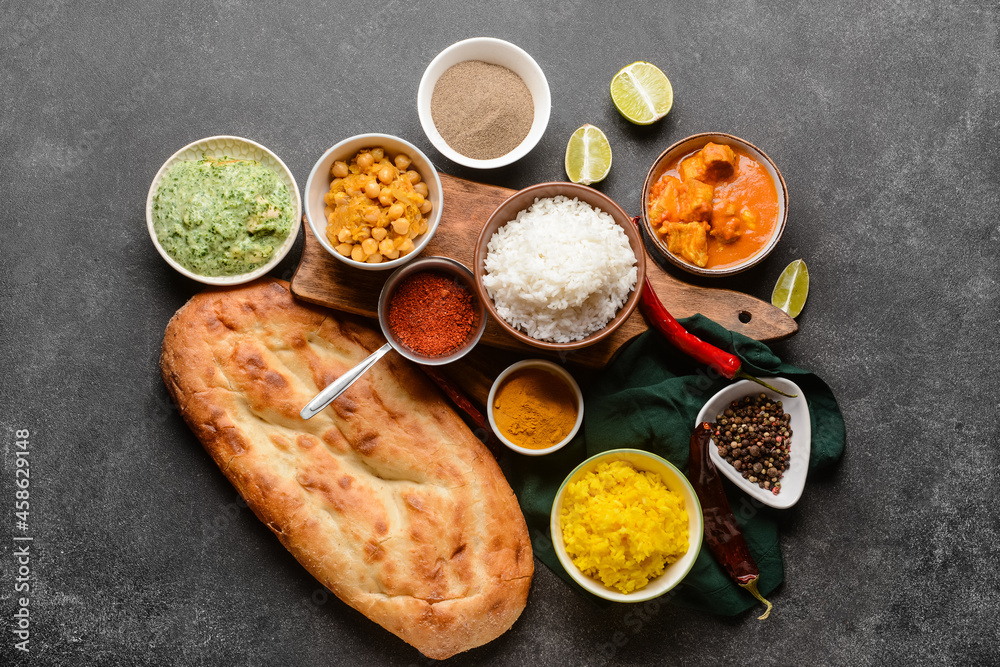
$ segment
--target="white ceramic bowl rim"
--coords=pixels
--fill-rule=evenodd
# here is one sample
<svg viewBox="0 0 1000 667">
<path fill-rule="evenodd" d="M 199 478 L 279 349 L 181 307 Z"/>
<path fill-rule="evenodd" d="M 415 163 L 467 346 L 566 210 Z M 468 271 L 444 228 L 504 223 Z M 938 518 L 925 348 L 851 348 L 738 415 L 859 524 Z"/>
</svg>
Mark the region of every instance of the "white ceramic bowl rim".
<svg viewBox="0 0 1000 667">
<path fill-rule="evenodd" d="M 655 598 L 669 591 L 682 581 L 693 567 L 701 548 L 704 531 L 704 519 L 700 502 L 691 482 L 677 467 L 662 457 L 649 451 L 632 448 L 622 448 L 610 450 L 591 456 L 574 468 L 564 479 L 557 492 L 550 514 L 550 529 L 554 549 L 560 562 L 572 578 L 587 591 L 605 599 L 618 602 L 640 602 Z M 580 471 L 602 458 L 612 459 L 622 455 L 648 459 L 672 471 L 675 477 L 686 489 L 685 508 L 689 516 L 689 531 L 692 521 L 697 528 L 696 534 L 689 533 L 689 549 L 679 560 L 667 567 L 663 574 L 647 583 L 645 587 L 626 595 L 606 587 L 598 581 L 583 574 L 575 565 L 566 553 L 561 533 L 561 520 L 558 511 L 565 487 Z M 673 583 L 668 586 L 662 585 L 668 573 Z M 677 568 L 672 573 L 670 568 Z"/>
<path fill-rule="evenodd" d="M 576 436 L 583 422 L 584 410 L 584 402 L 582 392 L 578 384 L 571 374 L 563 367 L 548 360 L 540 359 L 527 359 L 513 364 L 500 373 L 492 385 L 487 399 L 487 417 L 493 432 L 504 445 L 516 452 L 530 456 L 539 456 L 552 453 L 564 447 Z M 533 449 L 519 446 L 504 437 L 494 420 L 493 413 L 493 404 L 496 393 L 500 386 L 510 375 L 518 370 L 529 367 L 543 368 L 561 378 L 572 389 L 577 401 L 577 417 L 573 427 L 567 436 L 559 442 L 547 448 Z"/>
<path fill-rule="evenodd" d="M 304 208 L 306 220 L 316 239 L 326 251 L 336 259 L 349 266 L 363 270 L 387 270 L 394 269 L 416 258 L 431 240 L 441 220 L 443 201 L 443 192 L 438 172 L 428 157 L 413 144 L 395 135 L 371 133 L 354 135 L 341 140 L 324 152 L 314 165 L 307 180 L 304 192 L 305 198 Z M 326 220 L 320 203 L 320 211 L 314 212 L 310 203 L 314 187 L 323 186 L 319 199 L 322 203 L 322 195 L 329 191 L 328 168 L 319 169 L 329 158 L 338 156 L 346 146 L 357 143 L 357 147 L 346 152 L 355 152 L 361 148 L 388 143 L 396 143 L 405 146 L 405 150 L 390 149 L 390 152 L 408 152 L 413 163 L 424 162 L 427 166 L 419 165 L 418 170 L 429 189 L 428 199 L 435 205 L 428 223 L 428 230 L 419 237 L 413 251 L 399 258 L 374 264 L 357 262 L 338 253 L 328 240 L 325 233 Z"/>
<path fill-rule="evenodd" d="M 437 150 L 449 159 L 464 166 L 480 169 L 492 169 L 508 165 L 522 158 L 536 146 L 546 129 L 551 111 L 551 93 L 544 72 L 535 60 L 525 51 L 516 45 L 501 39 L 486 37 L 473 37 L 454 43 L 438 54 L 426 68 L 419 84 L 417 97 L 418 117 L 426 135 Z M 523 141 L 513 150 L 505 155 L 487 160 L 471 158 L 456 151 L 447 144 L 436 128 L 431 113 L 431 99 L 434 87 L 443 72 L 455 64 L 470 60 L 480 60 L 505 66 L 520 76 L 531 92 L 534 105 L 534 116 L 531 128 Z"/>
<path fill-rule="evenodd" d="M 215 285 L 236 285 L 246 283 L 266 274 L 284 259 L 294 244 L 301 226 L 302 212 L 302 201 L 294 175 L 280 158 L 268 148 L 257 142 L 242 137 L 231 135 L 215 135 L 191 142 L 178 150 L 165 161 L 154 177 L 147 194 L 146 211 L 147 229 L 157 251 L 169 265 L 184 276 L 204 284 Z M 153 223 L 152 211 L 153 201 L 165 172 L 186 153 L 205 145 L 198 153 L 221 157 L 226 151 L 208 147 L 209 142 L 225 142 L 240 143 L 254 148 L 275 162 L 278 175 L 288 188 L 293 206 L 293 219 L 289 234 L 267 263 L 250 272 L 233 276 L 203 276 L 188 269 L 167 253 L 158 240 Z M 262 160 L 263 165 L 273 168 Z"/>
</svg>

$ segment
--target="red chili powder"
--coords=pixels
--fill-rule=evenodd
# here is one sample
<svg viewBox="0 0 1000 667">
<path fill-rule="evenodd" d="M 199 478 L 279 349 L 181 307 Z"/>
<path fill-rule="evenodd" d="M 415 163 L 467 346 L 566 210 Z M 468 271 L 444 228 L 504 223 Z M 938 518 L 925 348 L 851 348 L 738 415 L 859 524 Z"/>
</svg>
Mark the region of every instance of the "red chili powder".
<svg viewBox="0 0 1000 667">
<path fill-rule="evenodd" d="M 426 271 L 411 275 L 401 282 L 392 295 L 388 310 L 389 328 L 402 345 L 421 355 L 429 357 L 445 355 L 455 351 L 466 342 L 474 329 L 475 315 L 472 296 L 466 288 L 447 275 Z"/>
</svg>

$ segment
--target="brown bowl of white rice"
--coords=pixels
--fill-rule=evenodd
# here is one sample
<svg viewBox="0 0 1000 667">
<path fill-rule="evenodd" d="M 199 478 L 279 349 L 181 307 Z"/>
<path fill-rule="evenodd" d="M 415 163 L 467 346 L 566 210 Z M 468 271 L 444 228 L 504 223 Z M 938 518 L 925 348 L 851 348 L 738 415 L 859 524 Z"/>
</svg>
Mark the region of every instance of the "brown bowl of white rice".
<svg viewBox="0 0 1000 667">
<path fill-rule="evenodd" d="M 556 351 L 582 348 L 603 340 L 625 321 L 636 307 L 645 273 L 645 257 L 641 237 L 628 216 L 611 198 L 587 186 L 552 181 L 525 188 L 504 201 L 487 221 L 477 241 L 473 261 L 477 289 L 490 314 L 511 336 L 534 347 Z"/>
</svg>

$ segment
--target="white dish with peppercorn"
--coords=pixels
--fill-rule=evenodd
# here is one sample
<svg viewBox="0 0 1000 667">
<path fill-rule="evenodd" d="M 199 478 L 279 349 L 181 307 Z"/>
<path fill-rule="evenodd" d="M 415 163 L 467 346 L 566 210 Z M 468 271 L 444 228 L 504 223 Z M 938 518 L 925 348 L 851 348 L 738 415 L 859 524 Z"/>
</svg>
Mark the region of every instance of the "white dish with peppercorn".
<svg viewBox="0 0 1000 667">
<path fill-rule="evenodd" d="M 801 496 L 807 476 L 811 447 L 811 425 L 808 407 L 802 390 L 792 381 L 778 377 L 768 377 L 761 380 L 796 398 L 788 398 L 748 380 L 743 380 L 728 386 L 713 396 L 698 413 L 696 424 L 707 422 L 713 425 L 710 458 L 721 473 L 754 499 L 773 508 L 785 509 L 794 505 Z M 720 415 L 726 417 L 731 437 L 738 433 L 739 425 L 734 425 L 731 420 L 737 415 L 725 416 L 734 401 L 740 401 L 746 397 L 759 397 L 762 393 L 771 403 L 781 402 L 780 415 L 768 414 L 764 432 L 759 422 L 745 423 L 745 417 L 740 417 L 744 431 L 736 449 L 737 455 L 731 463 L 720 452 L 720 445 L 728 445 L 732 454 L 732 443 L 727 442 L 725 427 L 717 427 Z M 776 492 L 764 464 L 782 454 L 774 446 L 787 439 L 787 468 L 776 479 L 780 486 Z M 749 460 L 761 463 L 761 469 L 755 472 L 751 463 L 743 463 L 753 447 L 757 447 L 756 456 L 749 456 Z M 790 437 L 780 435 L 784 413 L 789 416 L 787 427 L 790 431 Z M 738 462 L 756 481 L 752 482 L 735 466 Z M 762 486 L 765 482 L 771 487 L 766 489 Z M 776 417 L 774 422 L 769 421 L 771 416 Z M 748 432 L 752 425 L 754 432 Z"/>
</svg>

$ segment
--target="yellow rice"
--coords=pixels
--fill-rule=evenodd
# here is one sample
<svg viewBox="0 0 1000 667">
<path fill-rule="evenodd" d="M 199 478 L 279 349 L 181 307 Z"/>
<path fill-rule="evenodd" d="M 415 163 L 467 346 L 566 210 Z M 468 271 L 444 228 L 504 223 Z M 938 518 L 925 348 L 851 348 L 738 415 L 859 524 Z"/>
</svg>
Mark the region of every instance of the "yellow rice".
<svg viewBox="0 0 1000 667">
<path fill-rule="evenodd" d="M 623 460 L 602 464 L 578 480 L 567 485 L 560 517 L 563 538 L 568 555 L 582 572 L 623 593 L 629 593 L 641 588 L 684 555 L 688 549 L 688 517 L 682 497 L 668 489 L 658 473 L 639 471 Z"/>
</svg>

